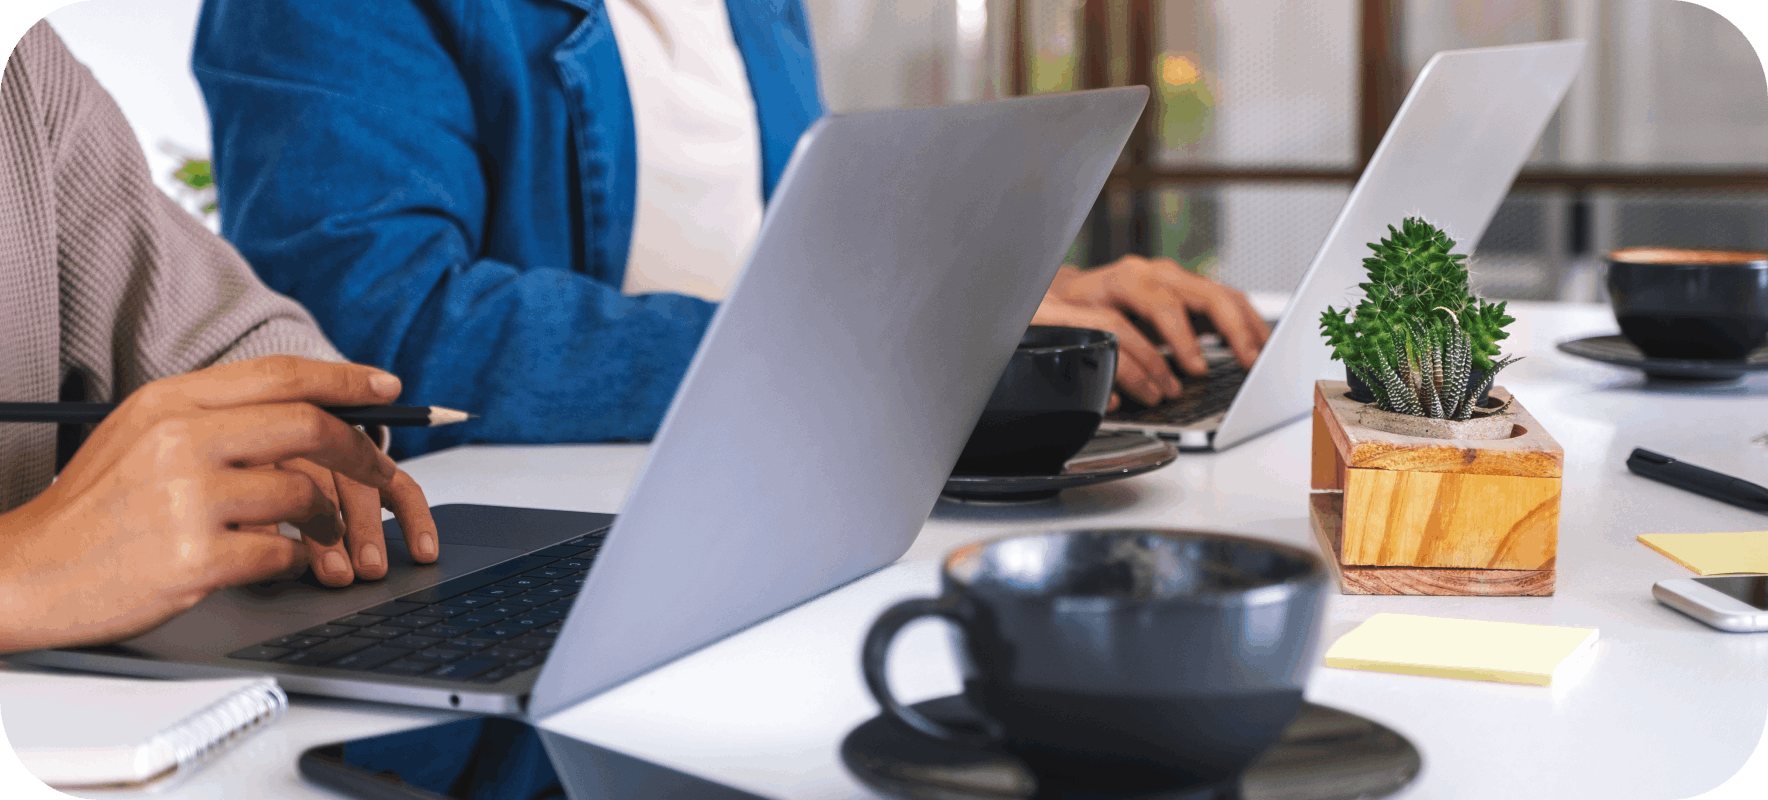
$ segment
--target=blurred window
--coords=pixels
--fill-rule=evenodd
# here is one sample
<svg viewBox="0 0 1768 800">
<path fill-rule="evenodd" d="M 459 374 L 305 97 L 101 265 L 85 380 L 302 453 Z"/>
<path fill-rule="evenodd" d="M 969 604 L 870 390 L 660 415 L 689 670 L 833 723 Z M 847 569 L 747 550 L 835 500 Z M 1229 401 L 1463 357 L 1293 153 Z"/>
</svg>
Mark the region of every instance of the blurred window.
<svg viewBox="0 0 1768 800">
<path fill-rule="evenodd" d="M 1444 50 L 1576 37 L 1591 42 L 1590 60 L 1476 250 L 1475 280 L 1492 297 L 1600 300 L 1600 255 L 1612 248 L 1636 244 L 1768 249 L 1768 90 L 1760 63 L 1742 33 L 1716 12 L 1676 0 L 904 0 L 809 0 L 832 108 L 920 105 L 1143 82 L 1154 91 L 1150 111 L 1069 255 L 1072 263 L 1100 264 L 1132 251 L 1162 255 L 1244 290 L 1288 292 L 1299 279 L 1412 80 L 1433 53 Z M 843 82 L 861 64 L 870 65 L 869 82 L 905 81 L 867 104 L 857 83 Z"/>
</svg>

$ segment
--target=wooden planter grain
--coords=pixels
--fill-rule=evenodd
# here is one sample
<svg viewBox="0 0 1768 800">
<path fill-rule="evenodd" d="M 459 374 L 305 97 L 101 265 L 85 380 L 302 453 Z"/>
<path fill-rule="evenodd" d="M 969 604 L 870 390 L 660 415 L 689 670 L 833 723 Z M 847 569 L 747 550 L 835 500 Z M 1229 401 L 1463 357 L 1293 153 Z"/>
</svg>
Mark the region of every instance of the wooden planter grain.
<svg viewBox="0 0 1768 800">
<path fill-rule="evenodd" d="M 1430 439 L 1376 431 L 1356 424 L 1359 403 L 1348 399 L 1347 384 L 1323 380 L 1316 383 L 1312 464 L 1311 522 L 1344 593 L 1426 595 L 1552 595 L 1564 451 L 1514 398 L 1509 409 L 1518 426 L 1509 439 L 1482 441 Z M 1512 399 L 1502 387 L 1493 388 L 1492 397 Z"/>
</svg>

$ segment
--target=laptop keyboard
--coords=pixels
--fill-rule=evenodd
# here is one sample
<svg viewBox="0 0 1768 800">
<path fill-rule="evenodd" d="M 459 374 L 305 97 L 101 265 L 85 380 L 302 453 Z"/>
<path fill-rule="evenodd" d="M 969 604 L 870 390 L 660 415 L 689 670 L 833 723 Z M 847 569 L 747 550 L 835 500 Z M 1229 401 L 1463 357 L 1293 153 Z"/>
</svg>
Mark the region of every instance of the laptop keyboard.
<svg viewBox="0 0 1768 800">
<path fill-rule="evenodd" d="M 320 625 L 266 641 L 229 654 L 231 658 L 390 675 L 491 684 L 540 666 L 553 644 L 599 550 L 605 531 L 600 531 L 491 566 Z"/>
<path fill-rule="evenodd" d="M 1155 407 L 1110 414 L 1110 420 L 1170 425 L 1187 425 L 1225 411 L 1231 404 L 1248 374 L 1235 360 L 1230 358 L 1211 363 L 1205 376 L 1181 376 L 1183 388 L 1179 397 Z"/>
</svg>

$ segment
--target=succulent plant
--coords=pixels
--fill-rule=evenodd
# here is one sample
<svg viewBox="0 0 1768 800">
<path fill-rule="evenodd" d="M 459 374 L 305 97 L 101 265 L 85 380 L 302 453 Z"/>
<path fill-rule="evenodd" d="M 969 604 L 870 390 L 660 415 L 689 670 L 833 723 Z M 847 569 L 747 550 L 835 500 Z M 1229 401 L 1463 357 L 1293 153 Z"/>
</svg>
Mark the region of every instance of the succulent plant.
<svg viewBox="0 0 1768 800">
<path fill-rule="evenodd" d="M 1515 320 L 1504 313 L 1506 304 L 1484 301 L 1470 292 L 1464 254 L 1453 253 L 1454 242 L 1443 231 L 1418 218 L 1406 218 L 1398 229 L 1389 225 L 1389 237 L 1369 246 L 1374 254 L 1363 261 L 1369 280 L 1359 285 L 1364 295 L 1354 310 L 1326 308 L 1320 324 L 1335 359 L 1345 362 L 1347 370 L 1369 385 L 1380 408 L 1401 413 L 1448 419 L 1467 419 L 1499 370 L 1517 359 L 1501 357 L 1497 342 L 1509 336 L 1502 328 Z"/>
<path fill-rule="evenodd" d="M 1455 317 L 1445 309 L 1441 309 L 1447 319 L 1425 323 L 1415 319 L 1395 330 L 1375 348 L 1374 357 L 1367 362 L 1347 362 L 1347 367 L 1369 386 L 1379 408 L 1393 412 L 1439 419 L 1468 420 L 1480 401 L 1492 385 L 1497 373 L 1517 358 L 1501 358 L 1488 370 L 1479 371 L 1472 364 L 1472 337 L 1454 323 Z M 1508 402 L 1491 411 L 1501 414 Z"/>
</svg>

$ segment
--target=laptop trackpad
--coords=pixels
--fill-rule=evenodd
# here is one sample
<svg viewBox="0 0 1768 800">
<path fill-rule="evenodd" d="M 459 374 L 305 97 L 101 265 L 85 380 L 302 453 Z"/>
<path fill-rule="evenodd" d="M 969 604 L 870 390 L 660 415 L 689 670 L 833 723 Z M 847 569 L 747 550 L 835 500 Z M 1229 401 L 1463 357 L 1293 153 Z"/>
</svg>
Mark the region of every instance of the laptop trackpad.
<svg viewBox="0 0 1768 800">
<path fill-rule="evenodd" d="M 122 648 L 144 656 L 185 660 L 202 658 L 228 652 L 330 621 L 461 575 L 525 554 L 523 549 L 444 543 L 436 564 L 414 565 L 402 539 L 386 540 L 390 566 L 386 577 L 378 581 L 359 581 L 345 588 L 322 587 L 309 573 L 301 579 L 256 584 L 221 590 L 156 630 L 122 644 Z"/>
</svg>

